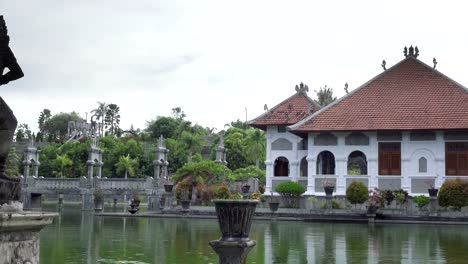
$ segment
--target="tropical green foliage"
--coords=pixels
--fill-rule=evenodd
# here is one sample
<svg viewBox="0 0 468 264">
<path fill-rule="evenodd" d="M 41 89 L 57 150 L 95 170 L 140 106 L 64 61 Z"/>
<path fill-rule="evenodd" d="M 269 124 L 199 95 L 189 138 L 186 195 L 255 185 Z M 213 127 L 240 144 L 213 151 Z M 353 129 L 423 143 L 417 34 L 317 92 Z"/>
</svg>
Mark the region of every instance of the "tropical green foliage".
<svg viewBox="0 0 468 264">
<path fill-rule="evenodd" d="M 454 180 L 446 180 L 440 189 L 438 199 L 440 206 L 446 207 L 451 206 L 458 210 L 459 210 L 463 207 L 468 205 L 468 182 L 460 179 L 456 179 Z"/>
<path fill-rule="evenodd" d="M 20 158 L 17 153 L 16 150 L 16 148 L 12 147 L 11 147 L 9 151 L 8 157 L 5 166 L 6 164 L 6 168 L 5 173 L 9 176 L 13 177 L 17 177 L 19 174 L 19 166 Z"/>
<path fill-rule="evenodd" d="M 323 87 L 319 87 L 321 88 L 317 91 L 315 91 L 317 96 L 317 100 L 314 101 L 323 107 L 335 101 L 336 100 L 336 96 L 333 96 L 333 88 L 329 87 L 326 85 Z"/>
<path fill-rule="evenodd" d="M 23 123 L 19 125 L 18 126 L 18 127 L 15 134 L 15 139 L 17 142 L 21 142 L 26 141 L 30 139 L 32 135 L 32 133 L 28 125 L 29 124 Z"/>
<path fill-rule="evenodd" d="M 59 113 L 54 115 L 48 119 L 44 126 L 47 127 L 49 134 L 47 141 L 51 142 L 57 139 L 61 140 L 65 139 L 66 136 L 68 132 L 68 122 L 71 121 L 77 121 L 82 119 L 76 112 L 72 112 L 70 113 Z"/>
<path fill-rule="evenodd" d="M 365 202 L 369 199 L 369 195 L 368 190 L 366 186 L 363 182 L 355 181 L 353 181 L 348 187 L 346 191 L 346 199 L 352 204 L 361 204 Z"/>
<path fill-rule="evenodd" d="M 266 183 L 266 174 L 265 170 L 259 169 L 252 165 L 245 168 L 241 168 L 237 169 L 233 172 L 229 178 L 231 180 L 246 180 L 250 178 L 255 178 L 259 180 L 260 185 L 265 185 Z"/>
<path fill-rule="evenodd" d="M 223 165 L 210 160 L 203 160 L 199 162 L 194 162 L 188 163 L 181 167 L 172 178 L 175 183 L 181 181 L 188 176 L 192 177 L 194 183 L 201 184 L 207 184 L 209 185 L 225 181 L 231 173 L 231 170 L 227 168 Z"/>
<path fill-rule="evenodd" d="M 110 129 L 108 131 L 110 135 L 114 135 L 118 132 L 119 128 L 120 120 L 120 108 L 115 104 L 109 104 L 106 111 L 104 120 L 105 122 L 105 127 Z"/>
<path fill-rule="evenodd" d="M 134 159 L 130 158 L 130 155 L 128 154 L 125 156 L 120 156 L 119 159 L 118 163 L 116 165 L 116 170 L 118 174 L 124 173 L 124 178 L 127 178 L 127 176 L 134 177 L 135 175 L 135 168 L 138 164 L 138 160 L 136 158 Z"/>
<path fill-rule="evenodd" d="M 61 155 L 57 155 L 57 156 L 55 159 L 55 163 L 56 165 L 59 169 L 60 177 L 64 178 L 64 174 L 65 168 L 68 168 L 72 166 L 73 165 L 73 161 L 65 154 Z"/>
<path fill-rule="evenodd" d="M 428 204 L 429 204 L 429 198 L 425 197 L 427 196 L 421 195 L 416 197 L 415 196 L 414 200 L 413 200 L 420 209 L 424 207 Z"/>
</svg>

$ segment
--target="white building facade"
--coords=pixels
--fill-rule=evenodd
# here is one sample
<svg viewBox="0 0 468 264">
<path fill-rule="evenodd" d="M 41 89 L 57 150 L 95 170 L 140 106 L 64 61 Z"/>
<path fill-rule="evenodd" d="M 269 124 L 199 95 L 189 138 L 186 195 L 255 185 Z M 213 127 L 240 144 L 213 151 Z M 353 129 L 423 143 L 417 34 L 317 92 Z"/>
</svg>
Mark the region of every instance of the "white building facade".
<svg viewBox="0 0 468 264">
<path fill-rule="evenodd" d="M 275 186 L 284 181 L 293 181 L 301 183 L 306 189 L 306 195 L 324 195 L 323 180 L 335 182 L 335 194 L 344 195 L 349 184 L 354 181 L 360 181 L 370 188 L 389 189 L 395 190 L 402 189 L 413 195 L 427 194 L 427 189 L 434 187 L 438 188 L 448 179 L 468 179 L 468 90 L 417 59 L 417 54 L 409 54 L 405 59 L 341 99 L 322 109 L 316 107 L 312 110 L 303 106 L 311 101 L 306 95 L 302 101 L 297 101 L 297 95 L 307 92 L 296 87 L 297 94 L 284 101 L 263 115 L 251 121 L 249 125 L 266 130 L 267 149 L 266 163 L 266 194 L 274 192 Z M 308 116 L 292 124 L 290 116 Z M 302 106 L 294 107 L 294 103 Z M 282 113 L 290 111 L 289 115 Z"/>
</svg>

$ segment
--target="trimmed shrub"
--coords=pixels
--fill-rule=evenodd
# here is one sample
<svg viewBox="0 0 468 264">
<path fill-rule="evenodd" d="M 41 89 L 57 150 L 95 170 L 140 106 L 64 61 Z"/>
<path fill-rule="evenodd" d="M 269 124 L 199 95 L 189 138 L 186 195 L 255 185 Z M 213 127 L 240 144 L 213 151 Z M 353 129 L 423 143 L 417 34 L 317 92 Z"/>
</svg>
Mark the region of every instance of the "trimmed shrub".
<svg viewBox="0 0 468 264">
<path fill-rule="evenodd" d="M 275 187 L 275 191 L 279 193 L 281 196 L 284 202 L 287 207 L 298 207 L 298 198 L 306 191 L 304 187 L 300 184 L 296 182 L 288 181 L 276 185 L 278 186 Z"/>
<path fill-rule="evenodd" d="M 429 198 L 425 197 L 427 196 L 421 195 L 416 197 L 415 196 L 414 200 L 413 200 L 420 209 L 427 205 L 428 203 L 429 205 Z"/>
<path fill-rule="evenodd" d="M 448 180 L 444 182 L 439 191 L 439 198 L 438 196 L 439 205 L 445 207 L 451 206 L 458 210 L 462 207 L 468 205 L 468 182 L 460 179 L 453 180 Z"/>
<path fill-rule="evenodd" d="M 407 202 L 408 196 L 408 192 L 402 189 L 395 191 L 394 192 L 395 199 L 398 205 L 402 205 Z"/>
<path fill-rule="evenodd" d="M 352 204 L 361 204 L 365 202 L 369 199 L 368 189 L 367 188 L 363 182 L 355 181 L 353 181 L 348 187 L 346 191 L 346 199 Z"/>
</svg>

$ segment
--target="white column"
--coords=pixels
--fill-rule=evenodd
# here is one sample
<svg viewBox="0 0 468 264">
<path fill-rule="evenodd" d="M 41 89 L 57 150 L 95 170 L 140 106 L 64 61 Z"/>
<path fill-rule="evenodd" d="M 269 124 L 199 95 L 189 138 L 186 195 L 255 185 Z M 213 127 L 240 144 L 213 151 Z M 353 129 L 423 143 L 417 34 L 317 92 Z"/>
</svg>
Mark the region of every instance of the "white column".
<svg viewBox="0 0 468 264">
<path fill-rule="evenodd" d="M 308 180 L 307 190 L 306 194 L 309 195 L 314 195 L 315 193 L 315 177 L 314 177 L 316 169 L 316 161 L 314 157 L 310 155 L 310 151 L 308 157 L 307 155 L 308 169 L 308 176 L 307 174 Z"/>
<path fill-rule="evenodd" d="M 298 168 L 299 162 L 296 160 L 290 162 L 290 176 L 292 181 L 297 182 L 299 177 L 299 172 Z"/>
<path fill-rule="evenodd" d="M 401 177 L 402 175 L 401 184 L 401 188 L 409 193 L 411 193 L 411 179 L 409 178 L 410 174 L 410 157 L 411 153 L 409 153 L 409 151 L 408 144 L 410 140 L 410 136 L 409 132 L 403 132 L 402 134 L 401 149 Z"/>
<path fill-rule="evenodd" d="M 436 162 L 435 167 L 436 165 L 435 171 L 436 173 L 435 188 L 440 188 L 444 181 L 445 172 L 445 141 L 443 135 L 445 134 L 441 131 L 437 132 L 436 133 L 436 141 L 437 147 L 436 145 L 435 160 Z"/>
<path fill-rule="evenodd" d="M 345 151 L 344 153 L 345 147 L 345 134 L 339 133 L 334 134 L 337 138 L 337 145 L 336 149 L 339 150 L 334 153 L 335 157 L 335 175 L 337 176 L 336 185 L 336 190 L 335 190 L 337 195 L 344 195 L 346 191 L 346 180 L 344 176 L 345 175 L 347 174 L 347 159 Z"/>
<path fill-rule="evenodd" d="M 370 189 L 374 188 L 378 188 L 378 177 L 377 179 L 378 171 L 378 147 L 377 134 L 374 132 L 369 134 L 369 154 L 367 158 L 368 164 L 368 170 L 369 180 L 369 184 L 368 188 Z"/>
<path fill-rule="evenodd" d="M 265 162 L 266 168 L 266 182 L 265 191 L 268 195 L 269 194 L 272 192 L 272 188 L 273 170 L 273 165 L 271 161 L 270 160 L 266 160 Z"/>
</svg>

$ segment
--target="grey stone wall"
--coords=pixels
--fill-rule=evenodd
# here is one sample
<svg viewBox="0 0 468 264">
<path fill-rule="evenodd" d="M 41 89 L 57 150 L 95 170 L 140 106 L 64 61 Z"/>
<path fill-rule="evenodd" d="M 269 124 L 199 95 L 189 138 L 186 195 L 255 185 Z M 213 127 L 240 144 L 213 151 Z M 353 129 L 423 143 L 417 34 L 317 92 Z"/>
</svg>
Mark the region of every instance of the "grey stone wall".
<svg viewBox="0 0 468 264">
<path fill-rule="evenodd" d="M 17 264 L 35 264 L 39 263 L 39 236 L 37 232 L 21 231 L 17 231 L 15 232 L 0 232 L 0 263 Z"/>
</svg>

